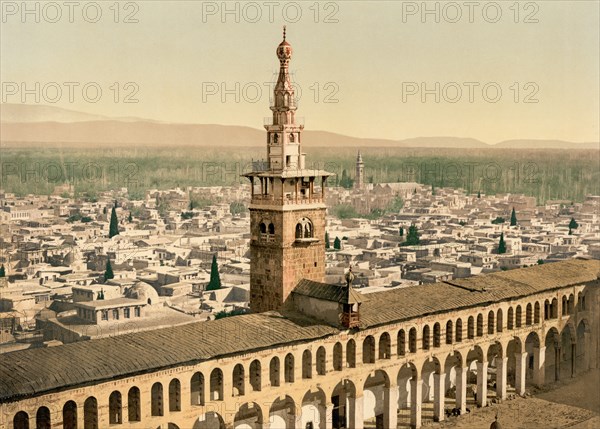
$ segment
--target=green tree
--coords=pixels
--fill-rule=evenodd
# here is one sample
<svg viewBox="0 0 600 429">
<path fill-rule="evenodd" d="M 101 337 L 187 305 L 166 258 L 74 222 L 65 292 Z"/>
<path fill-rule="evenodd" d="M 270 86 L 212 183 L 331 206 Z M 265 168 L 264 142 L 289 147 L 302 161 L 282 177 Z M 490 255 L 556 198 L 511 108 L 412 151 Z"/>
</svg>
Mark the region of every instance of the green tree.
<svg viewBox="0 0 600 429">
<path fill-rule="evenodd" d="M 132 214 L 130 211 L 128 217 L 128 221 L 130 224 L 133 220 Z"/>
<path fill-rule="evenodd" d="M 502 217 L 496 217 L 495 219 L 490 222 L 493 224 L 503 224 L 505 221 L 506 220 Z"/>
<path fill-rule="evenodd" d="M 0 278 L 2 278 L 6 276 L 6 274 L 4 265 L 3 263 L 0 267 Z"/>
<path fill-rule="evenodd" d="M 109 238 L 111 238 L 117 235 L 119 235 L 118 222 L 117 213 L 116 215 L 116 210 L 113 206 L 112 210 L 109 228 Z"/>
<path fill-rule="evenodd" d="M 106 267 L 104 275 L 105 282 L 107 280 L 113 279 L 114 277 L 114 275 L 110 261 L 110 259 L 107 259 Z"/>
<path fill-rule="evenodd" d="M 420 241 L 418 229 L 414 224 L 409 227 L 405 242 L 402 244 L 405 246 L 417 245 L 421 242 Z"/>
<path fill-rule="evenodd" d="M 230 213 L 233 215 L 241 214 L 247 210 L 246 206 L 241 202 L 237 201 L 235 201 L 230 204 Z"/>
<path fill-rule="evenodd" d="M 478 191 L 477 198 L 480 199 L 481 197 L 481 191 Z"/>
<path fill-rule="evenodd" d="M 516 213 L 514 207 L 513 207 L 511 215 L 510 224 L 510 226 L 516 226 L 517 224 L 517 220 Z"/>
<path fill-rule="evenodd" d="M 399 234 L 401 237 L 404 236 L 404 228 L 402 227 L 400 227 L 399 232 Z"/>
<path fill-rule="evenodd" d="M 334 249 L 337 250 L 341 250 L 341 240 L 336 236 L 335 240 L 334 241 Z"/>
<path fill-rule="evenodd" d="M 325 247 L 326 249 L 330 249 L 330 240 L 328 232 L 326 230 L 325 237 Z"/>
<path fill-rule="evenodd" d="M 504 235 L 505 234 L 501 233 L 500 239 L 498 247 L 498 254 L 502 254 L 506 253 L 506 244 L 504 240 Z"/>
<path fill-rule="evenodd" d="M 544 260 L 542 259 L 538 259 L 537 262 L 538 265 L 540 265 L 544 264 Z"/>
<path fill-rule="evenodd" d="M 579 225 L 578 224 L 574 218 L 571 218 L 570 222 L 569 223 L 569 235 L 572 235 L 572 229 L 577 229 Z"/>
<path fill-rule="evenodd" d="M 212 259 L 210 279 L 209 283 L 206 288 L 207 291 L 213 290 L 217 290 L 221 288 L 221 284 L 220 277 L 218 269 L 218 265 L 216 257 L 216 253 Z"/>
</svg>

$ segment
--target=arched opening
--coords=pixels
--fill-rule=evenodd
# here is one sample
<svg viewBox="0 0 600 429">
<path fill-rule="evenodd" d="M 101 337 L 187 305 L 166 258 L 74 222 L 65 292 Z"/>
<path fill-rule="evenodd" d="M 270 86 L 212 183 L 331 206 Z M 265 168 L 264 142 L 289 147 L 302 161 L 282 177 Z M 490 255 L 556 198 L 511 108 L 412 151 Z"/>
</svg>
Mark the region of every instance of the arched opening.
<svg viewBox="0 0 600 429">
<path fill-rule="evenodd" d="M 154 383 L 151 389 L 151 416 L 163 416 L 164 414 L 163 389 L 163 385 L 159 382 Z"/>
<path fill-rule="evenodd" d="M 430 346 L 430 329 L 428 325 L 423 326 L 422 337 L 422 349 L 425 350 L 429 350 Z"/>
<path fill-rule="evenodd" d="M 62 415 L 63 423 L 63 429 L 77 429 L 77 406 L 74 401 L 70 400 L 65 403 L 63 407 Z"/>
<path fill-rule="evenodd" d="M 374 336 L 368 335 L 363 342 L 363 350 L 362 348 L 363 356 L 363 362 L 368 364 L 375 363 L 375 341 Z"/>
<path fill-rule="evenodd" d="M 84 429 L 98 429 L 98 410 L 97 401 L 95 397 L 88 397 L 84 403 Z"/>
<path fill-rule="evenodd" d="M 295 233 L 297 238 L 312 238 L 314 234 L 312 222 L 308 218 L 304 218 L 300 219 L 296 226 Z"/>
<path fill-rule="evenodd" d="M 496 320 L 496 332 L 503 332 L 503 313 L 502 309 L 498 309 L 497 311 Z"/>
<path fill-rule="evenodd" d="M 284 363 L 284 381 L 287 383 L 293 383 L 294 381 L 294 356 L 290 353 L 288 353 L 285 358 Z"/>
<path fill-rule="evenodd" d="M 416 353 L 417 351 L 417 333 L 416 328 L 412 327 L 409 331 L 409 349 L 410 353 Z"/>
<path fill-rule="evenodd" d="M 467 383 L 477 386 L 471 393 L 467 387 L 467 407 L 485 406 L 487 403 L 487 385 L 488 375 L 487 362 L 483 350 L 477 345 L 469 351 L 466 358 L 467 378 Z"/>
<path fill-rule="evenodd" d="M 400 356 L 404 356 L 406 352 L 406 335 L 405 331 L 402 329 L 398 332 L 397 337 L 397 355 Z"/>
<path fill-rule="evenodd" d="M 276 399 L 271 406 L 269 412 L 270 428 L 295 429 L 296 417 L 296 406 L 294 401 L 291 397 L 286 395 L 285 397 Z"/>
<path fill-rule="evenodd" d="M 511 306 L 508 310 L 507 321 L 507 329 L 510 330 L 514 329 L 514 311 L 512 307 Z"/>
<path fill-rule="evenodd" d="M 174 412 L 181 411 L 181 383 L 177 378 L 173 378 L 169 384 L 169 411 Z"/>
<path fill-rule="evenodd" d="M 378 356 L 379 359 L 390 359 L 391 357 L 391 340 L 390 335 L 386 332 L 384 332 L 380 337 L 379 339 Z"/>
<path fill-rule="evenodd" d="M 210 399 L 214 401 L 218 401 L 223 400 L 223 374 L 220 368 L 216 368 L 211 372 L 210 379 Z"/>
<path fill-rule="evenodd" d="M 141 421 L 141 412 L 140 389 L 134 386 L 129 389 L 128 394 L 128 420 L 131 422 L 137 422 Z"/>
<path fill-rule="evenodd" d="M 534 323 L 539 324 L 540 322 L 540 306 L 539 302 L 536 302 L 534 308 Z"/>
<path fill-rule="evenodd" d="M 343 368 L 343 350 L 342 345 L 339 341 L 334 345 L 333 352 L 333 367 L 335 371 L 341 371 Z"/>
<path fill-rule="evenodd" d="M 515 313 L 515 325 L 518 329 L 519 328 L 522 326 L 522 307 L 519 305 L 517 305 Z"/>
<path fill-rule="evenodd" d="M 232 375 L 232 396 L 240 396 L 245 394 L 245 371 L 243 365 L 237 363 L 234 367 Z"/>
<path fill-rule="evenodd" d="M 262 429 L 263 425 L 263 417 L 261 407 L 257 403 L 253 402 L 251 403 L 246 403 L 242 405 L 237 407 L 237 411 L 234 418 L 234 429 Z"/>
<path fill-rule="evenodd" d="M 120 391 L 113 391 L 109 397 L 109 424 L 122 424 L 122 399 Z"/>
<path fill-rule="evenodd" d="M 346 363 L 348 368 L 355 368 L 356 366 L 356 345 L 355 340 L 351 339 L 347 342 L 346 347 Z"/>
<path fill-rule="evenodd" d="M 333 390 L 331 398 L 331 403 L 333 404 L 332 421 L 332 428 L 335 429 L 354 427 L 354 423 L 352 419 L 356 414 L 356 390 L 354 384 L 349 380 L 344 380 L 337 384 Z"/>
<path fill-rule="evenodd" d="M 303 234 L 303 229 L 301 223 L 297 223 L 296 225 L 295 232 L 295 238 L 298 239 L 302 238 Z"/>
<path fill-rule="evenodd" d="M 477 336 L 479 337 L 483 336 L 484 329 L 483 316 L 482 314 L 478 314 L 477 319 Z"/>
<path fill-rule="evenodd" d="M 421 418 L 424 423 L 442 420 L 444 416 L 443 411 L 444 407 L 445 385 L 445 376 L 442 378 L 440 363 L 437 358 L 433 357 L 424 362 L 421 371 L 422 386 L 421 387 L 422 392 L 421 401 Z"/>
<path fill-rule="evenodd" d="M 207 412 L 201 416 L 196 422 L 193 427 L 193 429 L 225 429 L 225 425 L 222 417 L 218 413 L 214 412 Z"/>
<path fill-rule="evenodd" d="M 446 331 L 445 336 L 446 340 L 446 344 L 452 344 L 454 335 L 453 334 L 453 324 L 451 320 L 448 320 L 446 324 Z"/>
<path fill-rule="evenodd" d="M 560 378 L 567 379 L 575 376 L 576 370 L 576 353 L 577 335 L 573 325 L 569 323 L 566 325 L 561 334 L 560 349 L 558 353 L 558 357 L 560 360 Z M 564 300 L 568 303 L 566 296 Z"/>
<path fill-rule="evenodd" d="M 502 346 L 499 342 L 495 342 L 488 347 L 487 354 L 488 369 L 485 382 L 488 384 L 488 396 L 495 396 L 501 399 L 506 399 L 506 391 L 505 384 L 506 376 L 503 375 L 505 362 Z M 503 376 L 505 380 L 501 380 Z"/>
<path fill-rule="evenodd" d="M 29 417 L 27 413 L 23 411 L 18 411 L 20 412 L 16 413 L 13 419 L 13 425 L 14 429 L 29 429 Z"/>
<path fill-rule="evenodd" d="M 433 346 L 436 347 L 440 347 L 441 343 L 441 329 L 440 324 L 436 322 L 434 325 L 433 332 Z"/>
<path fill-rule="evenodd" d="M 310 350 L 306 350 L 303 352 L 302 359 L 302 378 L 304 379 L 308 379 L 312 378 L 312 354 Z"/>
<path fill-rule="evenodd" d="M 456 322 L 456 341 L 457 343 L 462 342 L 463 336 L 463 330 L 462 319 L 458 318 Z"/>
<path fill-rule="evenodd" d="M 495 316 L 493 311 L 489 311 L 488 316 L 487 331 L 488 335 L 490 335 L 494 334 L 495 330 L 495 320 L 494 322 Z"/>
<path fill-rule="evenodd" d="M 558 302 L 557 298 L 553 298 L 552 300 L 551 307 L 551 317 L 554 319 L 558 318 Z"/>
<path fill-rule="evenodd" d="M 537 384 L 542 384 L 548 381 L 558 381 L 560 378 L 561 367 L 560 363 L 561 345 L 561 338 L 556 328 L 551 328 L 547 333 L 544 341 L 545 351 L 545 356 L 543 364 L 545 370 L 543 382 L 537 382 Z"/>
<path fill-rule="evenodd" d="M 445 375 L 444 386 L 446 390 L 446 395 L 448 399 L 445 399 L 444 402 L 448 410 L 454 410 L 453 415 L 458 415 L 462 412 L 465 413 L 466 401 L 466 371 L 463 371 L 462 362 L 462 355 L 457 351 L 455 351 L 446 357 L 443 368 Z"/>
<path fill-rule="evenodd" d="M 532 325 L 533 320 L 533 316 L 532 307 L 531 303 L 528 303 L 526 307 L 526 319 L 525 323 L 527 327 L 528 326 Z"/>
<path fill-rule="evenodd" d="M 200 372 L 196 372 L 192 377 L 190 382 L 191 400 L 191 405 L 200 405 L 200 406 L 205 404 L 204 393 L 204 385 L 205 383 L 203 374 Z"/>
<path fill-rule="evenodd" d="M 543 366 L 540 365 L 541 360 L 540 340 L 536 332 L 531 332 L 527 337 L 525 342 L 526 362 L 526 380 L 527 380 L 536 384 L 543 384 L 543 379 L 544 375 Z"/>
<path fill-rule="evenodd" d="M 300 428 L 324 428 L 326 424 L 326 394 L 318 387 L 316 391 L 307 391 L 302 400 L 300 417 L 301 421 Z"/>
<path fill-rule="evenodd" d="M 280 362 L 279 358 L 276 356 L 271 359 L 269 367 L 269 371 L 270 377 L 269 375 L 270 384 L 271 386 L 276 387 L 280 385 Z"/>
<path fill-rule="evenodd" d="M 322 346 L 317 349 L 316 358 L 316 370 L 318 375 L 325 375 L 326 373 L 326 352 L 325 348 Z"/>
<path fill-rule="evenodd" d="M 421 417 L 423 394 L 423 387 L 422 376 L 419 380 L 416 367 L 411 363 L 407 363 L 400 368 L 397 375 L 399 414 L 399 420 L 404 426 L 421 427 Z M 385 425 L 379 427 L 390 427 Z M 384 409 L 384 415 L 387 414 Z M 384 419 L 380 419 L 380 423 Z"/>
<path fill-rule="evenodd" d="M 474 319 L 471 315 L 468 319 L 468 323 L 467 334 L 468 339 L 473 339 L 475 336 L 475 324 Z"/>
<path fill-rule="evenodd" d="M 567 315 L 567 309 L 568 311 L 567 302 L 567 298 L 566 296 L 562 296 L 561 305 L 561 315 L 563 316 Z"/>
<path fill-rule="evenodd" d="M 588 339 L 590 335 L 586 319 L 580 321 L 577 327 L 576 334 L 576 344 L 575 363 L 576 371 L 579 372 L 587 371 L 589 368 L 589 362 Z"/>
<path fill-rule="evenodd" d="M 551 311 L 550 304 L 549 300 L 545 300 L 544 303 L 544 320 L 548 320 L 551 316 Z"/>
<path fill-rule="evenodd" d="M 270 223 L 268 227 L 268 233 L 272 235 L 275 234 L 275 227 L 273 223 Z"/>
<path fill-rule="evenodd" d="M 38 409 L 36 415 L 36 429 L 51 429 L 51 420 L 50 411 L 47 407 L 43 406 Z"/>
<path fill-rule="evenodd" d="M 568 299 L 567 306 L 567 313 L 570 315 L 574 313 L 574 295 L 572 294 L 570 294 Z"/>
<path fill-rule="evenodd" d="M 249 369 L 250 375 L 250 385 L 253 391 L 261 391 L 261 364 L 259 360 L 253 360 L 250 365 Z"/>
<path fill-rule="evenodd" d="M 393 405 L 390 402 L 390 381 L 386 372 L 382 370 L 374 370 L 368 377 L 363 386 L 363 418 L 365 427 L 376 427 L 387 428 L 392 427 L 389 421 L 390 413 L 388 412 Z"/>
<path fill-rule="evenodd" d="M 267 227 L 265 223 L 263 222 L 261 222 L 259 226 L 260 233 L 262 234 L 266 234 L 267 230 Z"/>
<path fill-rule="evenodd" d="M 523 348 L 521 341 L 518 337 L 514 336 L 509 342 L 506 349 L 507 365 L 507 393 L 509 385 L 514 390 L 516 394 L 522 394 L 525 390 L 525 377 L 526 363 L 522 356 Z"/>
</svg>

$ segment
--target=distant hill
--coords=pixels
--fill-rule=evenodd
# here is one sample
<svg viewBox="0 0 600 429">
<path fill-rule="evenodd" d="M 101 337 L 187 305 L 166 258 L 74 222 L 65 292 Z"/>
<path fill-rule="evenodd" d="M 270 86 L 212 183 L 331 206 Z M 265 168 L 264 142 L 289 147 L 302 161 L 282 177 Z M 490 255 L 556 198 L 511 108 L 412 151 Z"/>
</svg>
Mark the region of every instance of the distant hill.
<svg viewBox="0 0 600 429">
<path fill-rule="evenodd" d="M 167 123 L 137 118 L 112 118 L 65 109 L 53 106 L 23 105 L 5 103 L 0 105 L 0 141 L 4 147 L 19 146 L 62 145 L 79 147 L 94 146 L 129 146 L 133 145 L 170 147 L 183 146 L 240 147 L 254 147 L 264 145 L 265 139 L 264 130 L 242 126 L 207 124 L 189 124 Z M 446 137 L 423 137 L 399 140 L 359 138 L 323 131 L 306 130 L 303 135 L 303 144 L 307 147 L 406 147 L 474 149 L 496 148 L 547 149 L 599 149 L 600 143 L 576 143 L 552 140 L 511 140 L 492 145 L 470 138 Z"/>
</svg>

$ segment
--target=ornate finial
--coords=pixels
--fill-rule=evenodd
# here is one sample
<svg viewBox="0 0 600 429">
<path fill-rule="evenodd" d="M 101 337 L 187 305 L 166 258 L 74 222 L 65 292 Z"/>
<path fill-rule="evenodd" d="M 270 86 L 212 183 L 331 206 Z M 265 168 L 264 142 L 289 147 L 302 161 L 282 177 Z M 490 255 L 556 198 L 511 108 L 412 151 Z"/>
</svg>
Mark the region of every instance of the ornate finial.
<svg viewBox="0 0 600 429">
<path fill-rule="evenodd" d="M 286 27 L 284 24 L 283 29 L 283 39 L 285 42 L 286 38 Z"/>
<path fill-rule="evenodd" d="M 352 272 L 352 266 L 350 266 L 349 269 L 349 271 L 347 272 L 345 277 L 348 289 L 350 287 L 355 277 L 353 273 Z"/>
</svg>

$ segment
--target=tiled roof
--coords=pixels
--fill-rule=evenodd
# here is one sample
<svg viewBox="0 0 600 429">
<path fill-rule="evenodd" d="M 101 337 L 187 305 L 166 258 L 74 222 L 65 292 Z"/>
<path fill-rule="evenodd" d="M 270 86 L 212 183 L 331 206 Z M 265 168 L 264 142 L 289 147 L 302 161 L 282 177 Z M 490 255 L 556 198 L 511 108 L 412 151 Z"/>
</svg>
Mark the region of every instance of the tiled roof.
<svg viewBox="0 0 600 429">
<path fill-rule="evenodd" d="M 293 291 L 294 294 L 309 296 L 318 299 L 342 303 L 361 303 L 365 298 L 353 288 L 348 289 L 347 286 L 336 285 L 318 282 L 306 279 L 302 279 Z"/>
<path fill-rule="evenodd" d="M 202 322 L 87 341 L 40 349 L 28 349 L 0 355 L 0 404 L 25 397 L 117 378 L 156 371 L 161 369 L 200 362 L 220 357 L 275 347 L 279 345 L 310 341 L 336 334 L 339 329 L 308 320 L 299 323 L 273 312 L 235 316 L 208 322 Z M 360 312 L 361 327 L 370 327 L 456 309 L 475 306 L 596 280 L 600 269 L 600 260 L 569 260 L 534 267 L 449 282 L 395 289 L 371 294 L 363 302 Z M 322 293 L 318 283 L 303 281 L 298 286 L 297 293 L 307 288 L 312 293 Z M 323 295 L 333 299 L 341 292 L 331 293 L 330 289 L 322 291 Z"/>
</svg>

